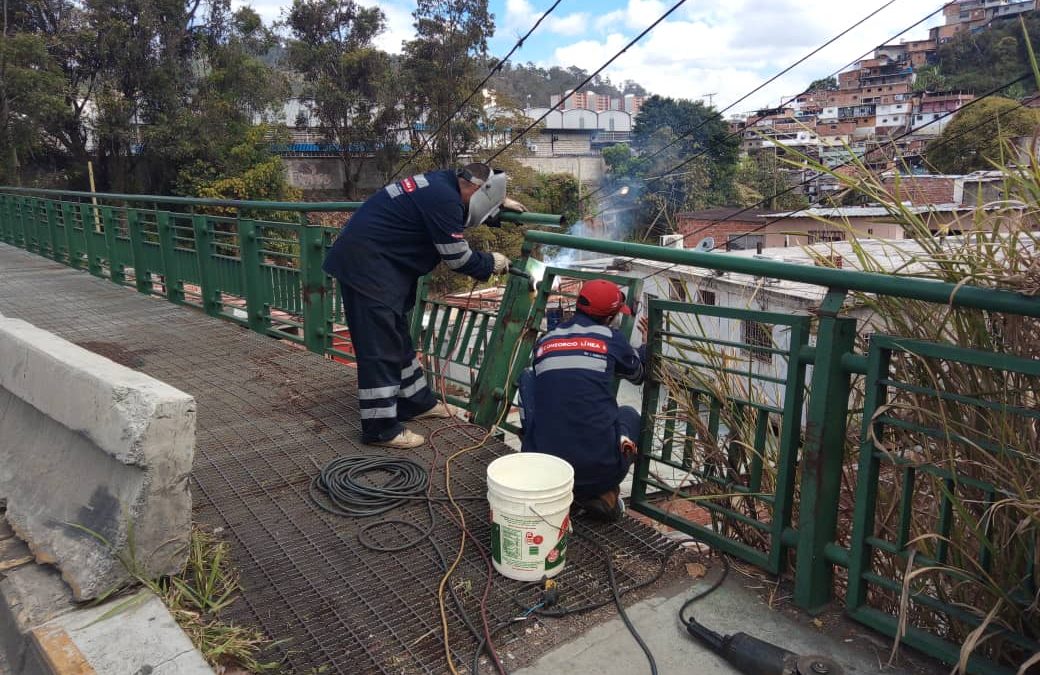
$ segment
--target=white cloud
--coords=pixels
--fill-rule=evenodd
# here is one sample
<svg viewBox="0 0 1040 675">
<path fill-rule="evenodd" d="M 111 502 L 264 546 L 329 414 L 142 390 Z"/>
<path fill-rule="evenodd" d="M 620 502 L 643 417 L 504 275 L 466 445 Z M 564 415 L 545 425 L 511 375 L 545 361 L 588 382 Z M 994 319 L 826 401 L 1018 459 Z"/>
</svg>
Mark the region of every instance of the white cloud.
<svg viewBox="0 0 1040 675">
<path fill-rule="evenodd" d="M 415 0 L 358 0 L 359 4 L 367 7 L 378 6 L 383 12 L 386 19 L 386 29 L 374 40 L 375 46 L 392 53 L 400 53 L 402 49 L 402 42 L 414 38 L 413 20 L 411 14 L 415 7 Z M 251 6 L 269 24 L 284 18 L 284 14 L 291 5 L 291 0 L 232 0 L 232 7 Z"/>
<path fill-rule="evenodd" d="M 500 19 L 495 34 L 504 34 L 518 37 L 524 35 L 544 13 L 544 9 L 535 9 L 529 0 L 506 0 L 505 7 L 505 16 Z M 551 14 L 545 18 L 538 30 L 560 35 L 569 36 L 580 35 L 588 32 L 592 23 L 590 15 L 585 12 L 577 12 L 562 16 Z"/>
<path fill-rule="evenodd" d="M 716 107 L 728 107 L 758 85 L 876 9 L 880 4 L 865 8 L 859 3 L 836 3 L 831 0 L 732 0 L 726 3 L 689 3 L 657 27 L 607 69 L 606 73 L 615 83 L 630 79 L 638 82 L 655 94 L 697 99 L 713 92 Z M 776 103 L 803 90 L 810 81 L 831 74 L 941 6 L 940 0 L 903 0 L 887 8 L 798 67 L 728 111 L 733 114 Z M 624 7 L 600 16 L 593 24 L 599 32 L 586 39 L 556 48 L 540 65 L 578 66 L 592 72 L 674 4 L 650 0 L 629 0 Z M 902 39 L 917 39 L 926 36 L 926 27 L 942 22 L 939 15 Z"/>
<path fill-rule="evenodd" d="M 390 53 L 400 53 L 402 49 L 402 42 L 414 39 L 414 29 L 412 12 L 415 8 L 415 0 L 398 0 L 394 2 L 386 0 L 358 0 L 360 4 L 367 6 L 378 6 L 383 12 L 386 19 L 386 28 L 373 42 L 379 48 Z"/>
</svg>

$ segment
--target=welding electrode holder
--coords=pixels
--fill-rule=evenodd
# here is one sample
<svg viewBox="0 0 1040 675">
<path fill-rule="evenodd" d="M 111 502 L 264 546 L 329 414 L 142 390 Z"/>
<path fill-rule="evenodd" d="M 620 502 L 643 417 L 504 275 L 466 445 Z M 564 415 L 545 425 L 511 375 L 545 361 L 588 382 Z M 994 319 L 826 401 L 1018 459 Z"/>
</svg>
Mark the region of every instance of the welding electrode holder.
<svg viewBox="0 0 1040 675">
<path fill-rule="evenodd" d="M 709 646 L 712 650 L 738 670 L 749 675 L 843 675 L 843 670 L 837 663 L 827 657 L 816 655 L 802 656 L 742 632 L 723 636 L 707 628 L 692 618 L 686 621 L 686 629 L 690 635 Z"/>
</svg>

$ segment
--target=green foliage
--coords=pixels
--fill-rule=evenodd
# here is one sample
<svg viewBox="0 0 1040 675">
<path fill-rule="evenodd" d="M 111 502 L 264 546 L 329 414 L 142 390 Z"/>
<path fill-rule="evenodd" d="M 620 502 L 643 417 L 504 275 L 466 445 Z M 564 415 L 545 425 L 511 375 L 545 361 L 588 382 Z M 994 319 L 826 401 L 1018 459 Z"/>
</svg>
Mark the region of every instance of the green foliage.
<svg viewBox="0 0 1040 675">
<path fill-rule="evenodd" d="M 385 28 L 385 17 L 380 9 L 364 7 L 352 1 L 330 0 L 294 0 L 285 23 L 293 36 L 288 45 L 288 62 L 301 76 L 304 94 L 325 131 L 327 140 L 338 145 L 345 175 L 344 192 L 348 197 L 358 197 L 357 190 L 360 174 L 374 151 L 377 168 L 386 173 L 398 159 L 396 133 L 401 123 L 395 84 L 399 76 L 389 56 L 373 46 L 372 41 Z"/>
<path fill-rule="evenodd" d="M 950 89 L 949 79 L 937 64 L 933 64 L 920 67 L 915 72 L 915 76 L 913 86 L 914 91 L 942 91 Z"/>
<path fill-rule="evenodd" d="M 589 77 L 590 73 L 576 66 L 540 68 L 532 63 L 524 64 L 514 64 L 506 62 L 491 81 L 490 86 L 498 93 L 519 102 L 523 107 L 547 107 L 550 103 L 550 97 L 555 94 L 561 95 L 565 92 L 574 88 Z M 590 81 L 586 88 L 599 94 L 619 98 L 627 94 L 643 96 L 647 95 L 645 88 L 636 82 L 628 80 L 619 85 L 615 85 L 608 76 L 598 75 Z"/>
<path fill-rule="evenodd" d="M 481 79 L 480 66 L 486 61 L 487 41 L 494 33 L 493 17 L 488 10 L 488 0 L 418 0 L 414 12 L 416 38 L 405 45 L 405 55 L 401 76 L 404 105 L 412 122 L 434 128 L 450 116 Z M 429 147 L 428 165 L 442 167 L 455 165 L 459 156 L 474 151 L 478 137 L 477 127 L 482 111 L 482 100 L 478 94 L 469 102 Z M 412 146 L 418 147 L 422 139 L 421 134 L 413 133 Z"/>
<path fill-rule="evenodd" d="M 21 166 L 35 154 L 45 149 L 48 141 L 42 130 L 54 127 L 64 114 L 63 81 L 59 69 L 48 53 L 44 37 L 27 33 L 8 34 L 6 20 L 0 47 L 0 183 L 21 183 Z"/>
<path fill-rule="evenodd" d="M 605 152 L 604 158 L 608 166 L 608 175 L 598 203 L 588 205 L 587 210 L 596 213 L 621 208 L 631 225 L 641 223 L 646 232 L 635 232 L 636 235 L 667 231 L 680 211 L 730 204 L 736 199 L 735 175 L 739 150 L 739 140 L 728 137 L 728 127 L 713 109 L 700 102 L 652 96 L 644 104 L 633 128 L 631 150 L 618 146 Z M 624 197 L 616 196 L 620 186 L 629 186 L 630 190 Z M 696 155 L 702 155 L 675 171 L 671 170 Z"/>
<path fill-rule="evenodd" d="M 745 157 L 740 161 L 736 174 L 736 198 L 733 205 L 747 207 L 759 204 L 768 196 L 773 196 L 763 207 L 768 209 L 788 211 L 807 207 L 809 203 L 804 195 L 795 190 L 774 197 L 795 182 L 788 179 L 789 173 L 784 170 L 785 164 L 773 152 L 763 151 Z"/>
<path fill-rule="evenodd" d="M 977 170 L 993 169 L 995 163 L 1001 163 L 1007 140 L 1022 136 L 1033 137 L 1040 126 L 1040 112 L 1033 109 L 1020 107 L 1015 100 L 993 97 L 977 103 L 959 112 L 933 143 L 926 152 L 926 161 L 939 173 L 966 173 Z"/>
<path fill-rule="evenodd" d="M 839 86 L 838 80 L 836 76 L 831 76 L 829 77 L 821 78 L 814 81 L 810 84 L 806 91 L 834 91 L 838 90 Z"/>
<path fill-rule="evenodd" d="M 939 47 L 937 57 L 938 70 L 944 76 L 942 88 L 971 90 L 980 93 L 988 91 L 1020 76 L 1031 69 L 1026 38 L 1023 32 L 1023 23 L 1019 21 L 1007 21 L 977 32 L 964 32 Z M 1028 35 L 1040 35 L 1040 15 L 1030 12 L 1022 16 Z M 1005 95 L 1013 97 L 1023 96 L 1036 89 L 1036 82 L 1028 82 L 1026 86 L 1019 86 L 1016 91 L 1004 91 Z"/>
</svg>

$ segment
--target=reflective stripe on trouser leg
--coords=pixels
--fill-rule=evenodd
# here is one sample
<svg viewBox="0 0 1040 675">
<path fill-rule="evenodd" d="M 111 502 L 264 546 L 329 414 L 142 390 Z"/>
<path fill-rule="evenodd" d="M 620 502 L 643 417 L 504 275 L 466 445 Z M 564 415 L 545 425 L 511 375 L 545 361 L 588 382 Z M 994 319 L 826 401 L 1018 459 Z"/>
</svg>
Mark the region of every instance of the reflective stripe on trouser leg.
<svg viewBox="0 0 1040 675">
<path fill-rule="evenodd" d="M 401 360 L 411 354 L 410 342 L 406 344 L 401 339 L 397 329 L 397 311 L 353 290 L 341 283 L 348 325 L 357 361 L 358 395 L 363 441 L 389 440 L 405 429 L 398 420 L 398 396 L 401 385 Z"/>
<path fill-rule="evenodd" d="M 437 404 L 438 400 L 427 384 L 426 376 L 413 348 L 407 322 L 403 315 L 399 317 L 398 329 L 407 351 L 401 362 L 401 385 L 398 395 L 398 417 L 402 420 L 407 420 L 431 409 Z"/>
</svg>

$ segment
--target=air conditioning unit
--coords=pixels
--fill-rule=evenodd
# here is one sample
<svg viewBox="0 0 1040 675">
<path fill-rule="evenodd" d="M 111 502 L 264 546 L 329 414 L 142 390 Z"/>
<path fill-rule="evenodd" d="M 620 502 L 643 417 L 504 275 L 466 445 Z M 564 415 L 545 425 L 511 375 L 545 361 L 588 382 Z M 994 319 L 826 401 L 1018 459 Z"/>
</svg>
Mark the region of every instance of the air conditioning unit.
<svg viewBox="0 0 1040 675">
<path fill-rule="evenodd" d="M 680 234 L 667 234 L 660 237 L 659 245 L 662 247 L 682 249 L 684 248 L 684 235 Z"/>
</svg>

